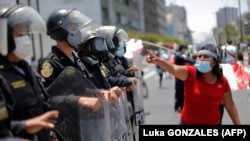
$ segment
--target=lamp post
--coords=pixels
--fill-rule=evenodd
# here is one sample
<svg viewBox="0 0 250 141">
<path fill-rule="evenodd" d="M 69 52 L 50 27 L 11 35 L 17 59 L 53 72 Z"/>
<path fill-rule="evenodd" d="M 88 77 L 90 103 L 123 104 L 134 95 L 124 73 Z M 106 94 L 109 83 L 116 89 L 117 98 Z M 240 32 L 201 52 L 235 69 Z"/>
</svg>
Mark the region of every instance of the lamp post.
<svg viewBox="0 0 250 141">
<path fill-rule="evenodd" d="M 240 41 L 243 42 L 243 37 L 242 24 L 241 11 L 241 5 L 240 0 L 238 0 L 239 6 L 239 19 L 240 33 Z"/>
</svg>

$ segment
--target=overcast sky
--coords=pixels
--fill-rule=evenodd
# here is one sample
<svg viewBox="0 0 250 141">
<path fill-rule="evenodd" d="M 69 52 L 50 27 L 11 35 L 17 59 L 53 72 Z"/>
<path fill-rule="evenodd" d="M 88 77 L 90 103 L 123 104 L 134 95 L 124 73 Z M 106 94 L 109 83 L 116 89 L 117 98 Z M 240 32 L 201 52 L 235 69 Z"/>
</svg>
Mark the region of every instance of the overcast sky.
<svg viewBox="0 0 250 141">
<path fill-rule="evenodd" d="M 215 13 L 221 8 L 225 6 L 229 6 L 237 8 L 239 7 L 239 1 L 237 0 L 164 0 L 166 1 L 166 5 L 168 5 L 171 3 L 173 3 L 177 5 L 183 6 L 186 8 L 187 16 L 188 27 L 193 31 L 196 32 L 200 32 L 204 31 L 211 32 L 212 28 L 216 25 L 216 18 Z M 247 1 L 249 0 L 240 0 L 241 6 L 241 12 L 248 11 L 248 5 Z"/>
</svg>

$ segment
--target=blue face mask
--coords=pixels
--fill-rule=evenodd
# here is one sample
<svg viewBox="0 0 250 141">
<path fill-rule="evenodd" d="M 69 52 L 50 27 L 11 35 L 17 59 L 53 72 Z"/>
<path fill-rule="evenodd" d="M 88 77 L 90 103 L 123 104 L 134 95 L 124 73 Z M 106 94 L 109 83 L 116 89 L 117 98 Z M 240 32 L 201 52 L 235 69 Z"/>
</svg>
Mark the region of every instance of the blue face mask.
<svg viewBox="0 0 250 141">
<path fill-rule="evenodd" d="M 91 57 L 87 57 L 87 58 L 91 65 L 95 65 L 99 63 L 99 61 L 98 60 Z"/>
<path fill-rule="evenodd" d="M 121 57 L 125 54 L 125 47 L 124 42 L 119 42 L 119 46 L 117 51 L 116 52 L 116 56 Z"/>
<path fill-rule="evenodd" d="M 210 62 L 206 61 L 196 61 L 195 66 L 197 69 L 199 71 L 203 73 L 207 73 L 208 72 L 212 69 L 210 65 Z"/>
</svg>

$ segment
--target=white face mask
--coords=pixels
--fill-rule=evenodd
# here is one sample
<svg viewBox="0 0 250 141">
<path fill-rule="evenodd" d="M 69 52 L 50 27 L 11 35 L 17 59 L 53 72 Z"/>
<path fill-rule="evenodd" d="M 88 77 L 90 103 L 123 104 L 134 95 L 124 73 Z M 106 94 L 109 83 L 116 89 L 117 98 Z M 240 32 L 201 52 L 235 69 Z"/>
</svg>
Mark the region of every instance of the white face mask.
<svg viewBox="0 0 250 141">
<path fill-rule="evenodd" d="M 16 47 L 16 48 L 13 52 L 16 56 L 22 59 L 23 59 L 29 55 L 31 53 L 32 49 L 32 44 L 30 39 L 28 35 L 26 35 L 19 37 L 15 37 L 14 39 Z"/>
</svg>

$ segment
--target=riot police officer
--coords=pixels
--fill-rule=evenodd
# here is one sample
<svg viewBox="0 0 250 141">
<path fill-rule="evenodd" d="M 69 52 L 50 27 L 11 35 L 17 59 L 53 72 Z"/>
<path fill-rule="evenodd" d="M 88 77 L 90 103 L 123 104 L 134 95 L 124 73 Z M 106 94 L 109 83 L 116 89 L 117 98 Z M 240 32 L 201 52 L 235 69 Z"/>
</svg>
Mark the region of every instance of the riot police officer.
<svg viewBox="0 0 250 141">
<path fill-rule="evenodd" d="M 32 8 L 28 6 L 20 5 L 15 5 L 11 7 L 2 10 L 0 16 L 7 19 L 8 48 L 6 54 L 2 53 L 0 56 L 0 65 L 2 66 L 0 69 L 0 74 L 5 78 L 7 83 L 10 88 L 15 103 L 13 107 L 13 111 L 12 120 L 23 120 L 37 116 L 45 113 L 48 109 L 46 101 L 48 97 L 45 90 L 43 86 L 32 71 L 27 61 L 23 60 L 31 54 L 32 48 L 31 40 L 29 35 L 35 33 L 40 33 L 45 32 L 45 25 L 43 20 L 39 14 Z M 40 141 L 46 141 L 50 140 L 49 130 L 42 130 L 35 134 L 32 134 L 27 131 L 19 132 L 19 136 L 26 138 L 31 140 L 36 139 Z"/>
<path fill-rule="evenodd" d="M 111 54 L 109 54 L 106 44 L 106 40 L 96 32 L 92 30 L 90 34 L 89 32 L 89 37 L 82 43 L 80 47 L 80 51 L 78 53 L 88 72 L 89 79 L 98 87 L 96 88 L 103 89 L 113 91 L 121 90 L 122 89 L 117 86 L 113 86 L 112 88 L 106 77 L 107 75 L 107 69 L 103 64 L 103 62 L 108 61 Z M 114 140 L 118 140 L 125 139 L 126 141 L 126 125 L 124 117 L 124 113 L 121 109 L 123 108 L 123 104 L 120 99 L 115 102 L 110 104 L 110 116 L 111 120 L 110 124 L 111 128 L 111 139 Z M 118 97 L 119 99 L 121 98 L 121 94 L 119 94 Z"/>
<path fill-rule="evenodd" d="M 102 26 L 95 30 L 101 35 L 104 36 L 110 36 L 106 39 L 108 51 L 113 55 L 109 55 L 109 61 L 102 62 L 104 63 L 104 64 L 107 68 L 109 73 L 107 74 L 107 78 L 111 86 L 115 86 L 126 87 L 127 90 L 130 91 L 134 89 L 137 80 L 131 75 L 130 71 L 126 71 L 127 67 L 125 70 L 123 62 L 118 58 L 118 55 L 120 55 L 122 59 L 127 59 L 122 57 L 125 53 L 125 46 L 127 39 L 128 41 L 128 36 L 126 32 L 123 29 L 117 28 L 114 26 Z M 128 64 L 125 65 L 128 66 Z M 108 33 L 103 33 L 106 32 Z M 104 60 L 106 59 L 101 59 Z"/>
<path fill-rule="evenodd" d="M 98 87 L 96 88 L 108 90 L 111 89 L 119 89 L 117 85 L 116 87 L 115 84 L 112 88 L 106 77 L 107 77 L 106 70 L 107 69 L 103 64 L 103 62 L 109 61 L 110 58 L 109 58 L 111 54 L 109 52 L 107 47 L 106 40 L 96 32 L 94 31 L 89 31 L 87 39 L 80 45 L 80 49 L 78 53 L 78 54 L 84 65 L 85 66 L 88 73 L 88 78 Z"/>
<path fill-rule="evenodd" d="M 41 75 L 45 80 L 45 86 L 48 87 L 57 77 L 62 71 L 62 70 L 68 66 L 72 66 L 77 68 L 83 72 L 87 77 L 87 71 L 80 60 L 76 52 L 77 48 L 83 41 L 88 35 L 87 31 L 91 28 L 91 20 L 87 17 L 78 11 L 74 9 L 58 9 L 53 11 L 49 17 L 47 23 L 47 33 L 52 39 L 56 41 L 57 45 L 52 47 L 51 53 L 49 53 L 46 57 L 42 59 L 41 63 L 39 65 L 39 71 Z M 115 101 L 117 99 L 116 95 L 112 95 L 109 91 L 103 91 L 102 89 L 101 93 L 108 97 L 111 101 Z M 82 26 L 87 23 L 89 26 Z"/>
<path fill-rule="evenodd" d="M 95 111 L 101 108 L 100 102 L 98 98 L 87 95 L 92 94 L 102 94 L 109 102 L 113 102 L 117 100 L 117 94 L 121 93 L 121 89 L 116 89 L 111 91 L 107 90 L 99 89 L 89 80 L 89 73 L 86 67 L 82 62 L 78 56 L 77 52 L 79 51 L 79 45 L 83 43 L 87 39 L 89 35 L 88 31 L 95 27 L 91 19 L 90 19 L 76 9 L 58 9 L 53 11 L 48 18 L 46 25 L 47 25 L 47 33 L 52 39 L 56 41 L 56 46 L 52 46 L 51 52 L 43 59 L 39 65 L 39 71 L 41 75 L 45 80 L 46 87 L 51 88 L 60 77 L 61 73 L 64 73 L 66 68 L 72 67 L 81 73 L 84 77 L 76 77 L 75 84 L 82 83 L 87 84 L 84 86 L 87 91 L 84 91 L 84 94 L 75 94 L 79 92 L 77 92 L 71 95 L 61 96 L 57 96 L 58 98 L 56 102 L 54 102 L 57 106 L 62 100 L 69 104 L 64 108 L 67 109 L 71 108 L 77 112 L 80 107 L 75 106 L 76 104 L 91 108 Z M 78 129 L 75 130 L 71 129 L 70 132 L 78 132 Z M 95 87 L 88 87 L 91 83 Z M 78 116 L 85 116 L 80 112 Z M 64 132 L 64 129 L 60 129 L 60 131 Z M 68 113 L 64 112 L 65 116 Z M 82 139 L 77 138 L 78 141 Z M 69 87 L 75 87 L 73 86 L 66 86 Z M 74 88 L 70 89 L 74 91 Z M 73 135 L 67 135 L 71 137 Z M 103 127 L 106 125 L 102 125 Z"/>
<path fill-rule="evenodd" d="M 126 92 L 127 105 L 126 105 L 129 111 L 129 119 L 127 120 L 131 120 L 127 124 L 129 127 L 129 123 L 133 124 L 135 120 L 134 119 L 134 115 L 133 115 L 135 111 L 134 108 L 134 98 L 133 91 L 135 88 L 137 84 L 138 79 L 134 77 L 133 72 L 137 70 L 137 67 L 133 65 L 129 66 L 128 62 L 126 62 L 126 58 L 122 57 L 124 56 L 126 50 L 125 45 L 128 40 L 128 36 L 126 32 L 122 29 L 114 26 L 102 26 L 96 29 L 96 31 L 106 39 L 107 45 L 109 52 L 113 55 L 109 55 L 110 57 L 109 61 L 102 62 L 104 63 L 104 64 L 107 69 L 107 79 L 111 86 L 115 86 L 124 87 Z M 132 129 L 134 133 L 131 134 L 135 134 L 135 129 Z M 132 141 L 133 140 L 137 139 L 134 137 L 132 137 Z M 130 134 L 127 136 L 135 136 Z M 131 127 L 134 128 L 135 126 Z"/>
<path fill-rule="evenodd" d="M 51 111 L 47 112 L 43 115 L 21 121 L 12 121 L 11 118 L 12 113 L 12 109 L 14 105 L 14 100 L 11 93 L 6 81 L 5 80 L 1 75 L 0 77 L 0 112 L 1 110 L 0 117 L 0 141 L 18 140 L 22 140 L 22 137 L 19 136 L 19 133 L 24 131 L 26 130 L 30 133 L 35 133 L 39 131 L 44 128 L 46 128 L 50 129 L 54 128 L 54 121 L 51 119 L 56 119 L 59 115 L 58 111 Z"/>
</svg>

